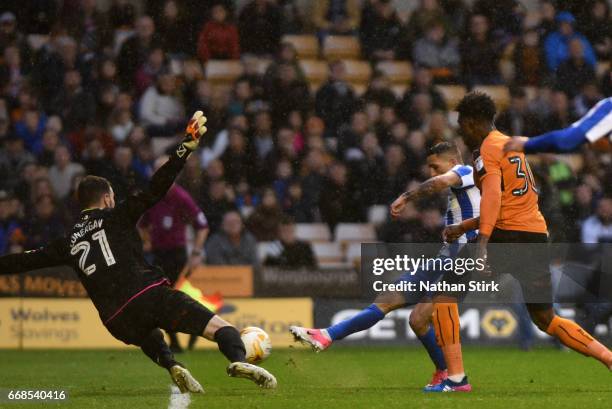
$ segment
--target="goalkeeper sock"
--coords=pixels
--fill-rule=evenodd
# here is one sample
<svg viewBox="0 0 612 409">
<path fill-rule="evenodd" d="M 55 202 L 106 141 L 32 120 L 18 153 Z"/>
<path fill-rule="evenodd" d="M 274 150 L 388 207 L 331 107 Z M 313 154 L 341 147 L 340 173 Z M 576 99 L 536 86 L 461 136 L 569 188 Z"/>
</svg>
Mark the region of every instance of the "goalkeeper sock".
<svg viewBox="0 0 612 409">
<path fill-rule="evenodd" d="M 431 360 L 435 364 L 436 369 L 441 370 L 446 370 L 447 368 L 446 364 L 442 350 L 438 345 L 436 340 L 435 331 L 432 326 L 429 326 L 427 332 L 423 335 L 416 334 L 418 338 L 423 345 L 427 351 Z"/>
<path fill-rule="evenodd" d="M 564 345 L 584 355 L 592 357 L 598 360 L 608 367 L 612 366 L 612 352 L 594 338 L 576 323 L 567 319 L 555 316 L 551 321 L 546 331 L 549 335 L 554 336 L 560 340 Z"/>
<path fill-rule="evenodd" d="M 374 304 L 372 304 L 354 316 L 350 318 L 332 326 L 327 329 L 328 334 L 333 341 L 342 339 L 349 335 L 369 328 L 375 325 L 379 321 L 384 318 L 385 314 L 379 307 Z"/>
<path fill-rule="evenodd" d="M 460 382 L 465 375 L 464 371 L 460 338 L 460 331 L 458 307 L 456 303 L 436 303 L 434 306 L 433 320 L 437 341 L 442 350 L 446 364 L 448 368 L 449 379 L 456 382 Z"/>
<path fill-rule="evenodd" d="M 217 330 L 214 334 L 214 339 L 217 344 L 220 351 L 230 362 L 246 362 L 246 350 L 243 342 L 237 329 L 231 326 L 226 326 Z"/>
<path fill-rule="evenodd" d="M 174 358 L 174 356 L 165 341 L 162 333 L 160 329 L 155 329 L 141 342 L 140 346 L 143 352 L 154 362 L 158 365 L 168 370 L 173 366 L 179 364 Z"/>
</svg>

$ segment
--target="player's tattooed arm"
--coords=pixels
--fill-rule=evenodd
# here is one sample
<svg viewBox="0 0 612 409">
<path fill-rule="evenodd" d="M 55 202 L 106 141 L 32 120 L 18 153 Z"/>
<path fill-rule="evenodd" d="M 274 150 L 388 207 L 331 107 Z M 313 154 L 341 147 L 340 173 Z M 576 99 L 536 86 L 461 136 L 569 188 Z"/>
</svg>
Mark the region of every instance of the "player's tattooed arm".
<svg viewBox="0 0 612 409">
<path fill-rule="evenodd" d="M 433 177 L 421 183 L 415 188 L 400 195 L 391 205 L 391 213 L 392 217 L 398 217 L 408 202 L 418 200 L 424 197 L 427 197 L 442 191 L 452 186 L 457 186 L 461 184 L 461 179 L 459 175 L 453 171 L 446 172 L 448 173 Z"/>
</svg>

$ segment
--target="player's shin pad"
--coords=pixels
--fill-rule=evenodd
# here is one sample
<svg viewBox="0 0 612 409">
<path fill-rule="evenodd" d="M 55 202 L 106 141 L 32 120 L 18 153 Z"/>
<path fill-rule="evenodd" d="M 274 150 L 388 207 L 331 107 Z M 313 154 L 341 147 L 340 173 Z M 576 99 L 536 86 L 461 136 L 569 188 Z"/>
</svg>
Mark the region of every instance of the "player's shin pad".
<svg viewBox="0 0 612 409">
<path fill-rule="evenodd" d="M 460 344 L 460 328 L 458 307 L 456 303 L 436 303 L 434 307 L 433 317 L 433 323 L 436 334 L 436 339 L 440 347 L 443 347 L 447 345 Z"/>
<path fill-rule="evenodd" d="M 612 352 L 594 338 L 576 323 L 567 319 L 555 316 L 549 325 L 546 331 L 549 335 L 557 337 L 564 345 L 586 356 L 592 357 L 598 360 L 608 367 L 612 366 Z"/>
</svg>

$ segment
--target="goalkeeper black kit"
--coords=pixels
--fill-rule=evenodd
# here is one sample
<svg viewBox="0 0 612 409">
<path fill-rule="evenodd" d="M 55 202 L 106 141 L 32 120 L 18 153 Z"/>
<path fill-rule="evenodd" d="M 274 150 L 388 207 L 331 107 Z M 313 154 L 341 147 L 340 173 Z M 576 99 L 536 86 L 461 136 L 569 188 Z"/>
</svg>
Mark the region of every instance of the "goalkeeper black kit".
<svg viewBox="0 0 612 409">
<path fill-rule="evenodd" d="M 155 303 L 156 297 L 152 297 L 153 293 L 159 293 L 162 287 L 168 288 L 169 282 L 161 269 L 146 262 L 143 255 L 142 244 L 136 225 L 141 215 L 163 198 L 184 166 L 190 151 L 181 143 L 170 158 L 153 176 L 147 189 L 129 197 L 114 208 L 84 210 L 69 236 L 53 241 L 46 247 L 20 254 L 13 254 L 0 257 L 0 274 L 11 274 L 60 265 L 68 265 L 74 268 L 98 311 L 101 319 L 107 327 L 123 313 L 125 309 L 141 297 Z M 177 298 L 182 298 L 178 294 L 171 297 L 176 302 Z"/>
</svg>

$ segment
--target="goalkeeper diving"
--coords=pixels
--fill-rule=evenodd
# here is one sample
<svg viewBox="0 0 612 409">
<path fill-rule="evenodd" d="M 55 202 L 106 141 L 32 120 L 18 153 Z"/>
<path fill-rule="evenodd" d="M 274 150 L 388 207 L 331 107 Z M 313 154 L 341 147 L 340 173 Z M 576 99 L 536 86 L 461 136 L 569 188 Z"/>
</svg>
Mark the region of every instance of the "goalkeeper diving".
<svg viewBox="0 0 612 409">
<path fill-rule="evenodd" d="M 142 242 L 136 226 L 141 215 L 163 198 L 184 166 L 189 155 L 198 147 L 200 137 L 206 133 L 206 117 L 198 110 L 188 124 L 185 138 L 176 148 L 168 160 L 153 176 L 147 189 L 131 196 L 116 205 L 114 191 L 108 180 L 90 175 L 83 178 L 77 189 L 78 198 L 82 211 L 69 236 L 53 241 L 43 248 L 0 257 L 0 275 L 14 274 L 52 266 L 67 265 L 73 267 L 99 313 L 102 323 L 115 338 L 125 343 L 138 346 L 156 364 L 168 370 L 172 379 L 181 392 L 203 392 L 203 388 L 184 366 L 176 360 L 164 339 L 161 329 L 171 332 L 180 332 L 200 336 L 217 343 L 220 351 L 230 362 L 227 371 L 229 376 L 246 378 L 265 388 L 276 388 L 276 378 L 263 368 L 246 363 L 245 347 L 236 328 L 184 293 L 171 288 L 169 280 L 161 269 L 148 263 L 143 256 Z"/>
</svg>

